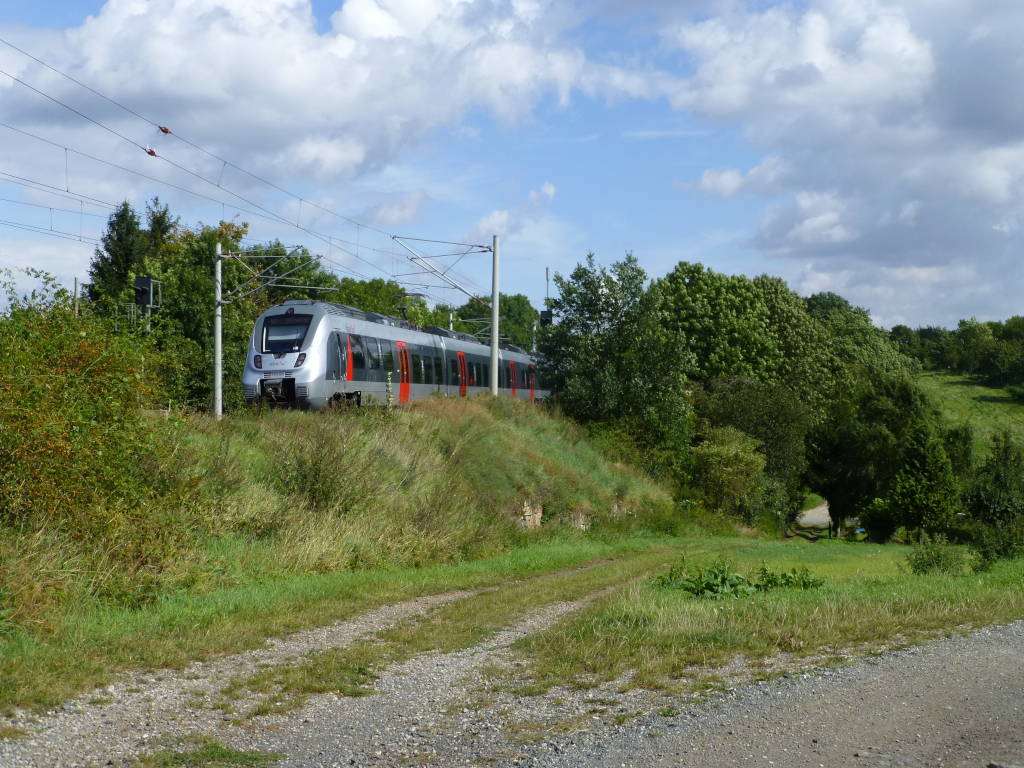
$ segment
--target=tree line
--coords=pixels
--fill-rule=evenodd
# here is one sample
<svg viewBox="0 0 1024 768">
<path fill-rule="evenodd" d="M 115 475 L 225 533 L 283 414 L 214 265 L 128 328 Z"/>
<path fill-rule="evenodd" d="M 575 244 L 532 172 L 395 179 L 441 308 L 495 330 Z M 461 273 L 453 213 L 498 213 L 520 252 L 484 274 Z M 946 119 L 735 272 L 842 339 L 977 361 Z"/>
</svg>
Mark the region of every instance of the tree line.
<svg viewBox="0 0 1024 768">
<path fill-rule="evenodd" d="M 605 268 L 591 255 L 567 276 L 556 275 L 557 297 L 550 302 L 555 321 L 542 335 L 540 347 L 562 407 L 607 446 L 676 484 L 681 503 L 698 504 L 765 526 L 784 528 L 795 521 L 808 487 L 823 495 L 836 527 L 856 518 L 871 538 L 882 542 L 901 530 L 906 536 L 940 535 L 975 544 L 993 557 L 1016 552 L 1024 541 L 1024 451 L 1009 435 L 999 435 L 984 462 L 973 455 L 971 426 L 950 423 L 914 381 L 920 364 L 898 337 L 874 326 L 867 311 L 830 292 L 801 298 L 779 278 L 723 275 L 700 264 L 681 262 L 666 276 L 651 281 L 632 255 Z"/>
<path fill-rule="evenodd" d="M 974 318 L 960 320 L 956 329 L 931 326 L 912 329 L 905 325 L 893 326 L 889 335 L 903 352 L 917 360 L 925 368 L 931 370 L 946 370 L 978 377 L 991 386 L 1006 387 L 1024 387 L 1024 316 L 1013 316 L 1004 321 L 981 322 Z M 1024 388 L 1014 394 L 1024 401 Z"/>
</svg>

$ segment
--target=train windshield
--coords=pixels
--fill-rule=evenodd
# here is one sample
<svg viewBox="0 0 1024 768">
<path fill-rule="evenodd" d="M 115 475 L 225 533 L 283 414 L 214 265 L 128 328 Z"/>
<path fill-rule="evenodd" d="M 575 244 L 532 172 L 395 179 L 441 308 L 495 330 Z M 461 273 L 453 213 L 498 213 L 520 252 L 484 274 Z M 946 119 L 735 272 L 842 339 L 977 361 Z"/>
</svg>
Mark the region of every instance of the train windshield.
<svg viewBox="0 0 1024 768">
<path fill-rule="evenodd" d="M 262 353 L 281 354 L 298 351 L 302 345 L 313 315 L 303 314 L 285 314 L 265 317 L 263 326 Z"/>
</svg>

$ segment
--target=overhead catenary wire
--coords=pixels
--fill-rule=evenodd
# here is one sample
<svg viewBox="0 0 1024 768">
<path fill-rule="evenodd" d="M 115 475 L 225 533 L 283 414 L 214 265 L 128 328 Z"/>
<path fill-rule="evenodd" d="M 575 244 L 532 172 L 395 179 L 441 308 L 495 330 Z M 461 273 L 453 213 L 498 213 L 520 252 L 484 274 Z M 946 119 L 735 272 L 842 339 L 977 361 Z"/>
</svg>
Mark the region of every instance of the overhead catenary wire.
<svg viewBox="0 0 1024 768">
<path fill-rule="evenodd" d="M 378 228 L 337 212 L 288 190 L 209 150 L 133 109 L 75 78 L 67 73 L 17 46 L 0 36 L 0 42 L 120 109 L 159 130 L 162 134 L 170 136 L 220 162 L 225 166 L 229 166 L 270 187 L 303 203 L 308 204 L 322 211 L 354 225 L 387 236 L 392 234 Z"/>
<path fill-rule="evenodd" d="M 363 248 L 385 255 L 396 256 L 400 254 L 321 234 L 301 225 L 300 221 L 293 222 L 223 185 L 222 178 L 216 182 L 155 151 L 152 147 L 143 144 L 23 80 L 1 69 L 0 73 L 26 88 L 145 152 L 149 156 L 162 160 L 173 167 L 242 201 L 264 212 L 263 216 L 235 205 L 229 207 L 244 213 L 294 227 L 334 248 L 337 241 L 356 246 L 356 253 L 344 248 L 339 250 L 377 270 L 388 277 L 402 283 L 395 275 L 359 255 L 358 250 Z M 208 150 L 84 83 L 1 37 L 0 42 L 137 118 L 155 127 L 164 135 L 170 135 L 223 164 L 231 167 L 276 190 L 297 200 L 300 206 L 306 204 L 356 226 L 387 236 L 387 232 L 344 215 L 294 193 Z M 72 152 L 92 160 L 222 205 L 226 203 L 165 180 L 159 179 L 68 147 L 63 147 L 67 162 L 67 153 Z M 330 263 L 364 279 L 368 277 L 345 265 L 326 258 Z M 55 146 L 59 144 L 6 124 L 1 124 L 10 129 L 28 135 Z M 464 245 L 447 241 L 411 238 L 420 241 Z M 51 185 L 39 184 L 57 190 Z M 432 295 L 432 300 L 441 301 Z"/>
<path fill-rule="evenodd" d="M 117 100 L 84 83 L 67 73 L 5 39 L 0 36 L 0 42 L 116 107 L 156 128 L 163 134 L 172 136 L 178 140 L 219 161 L 225 166 L 229 166 L 274 189 L 299 201 L 300 207 L 304 203 L 347 222 L 355 226 L 390 237 L 390 233 L 378 228 L 332 210 L 316 202 L 305 198 L 280 186 L 257 174 L 209 150 L 140 113 Z M 403 254 L 336 238 L 341 242 L 356 246 L 356 253 L 347 252 L 362 261 L 373 264 L 357 256 L 360 248 L 367 249 L 385 255 L 405 257 Z M 156 153 L 149 147 L 143 147 L 129 138 L 121 136 L 126 140 L 135 144 L 152 156 L 160 157 L 187 173 L 195 174 L 191 171 Z M 90 121 L 119 136 L 118 132 L 86 116 Z M 213 184 L 231 194 L 235 193 L 222 185 L 221 180 Z M 36 89 L 32 88 L 53 101 L 64 106 L 60 101 Z M 389 274 L 376 265 L 372 265 L 385 274 Z M 206 183 L 214 183 L 200 176 Z M 270 214 L 279 218 L 277 214 Z"/>
<path fill-rule="evenodd" d="M 9 227 L 29 231 L 38 234 L 42 234 L 69 240 L 77 241 L 94 245 L 99 245 L 101 240 L 87 235 L 71 233 L 60 230 L 55 230 L 19 222 L 0 219 L 0 224 Z"/>
<path fill-rule="evenodd" d="M 35 180 L 9 173 L 4 171 L 0 171 L 0 176 L 6 177 L 7 183 L 11 183 L 49 194 L 54 194 L 63 197 L 69 195 L 74 196 L 69 198 L 88 205 L 100 206 L 112 209 L 116 209 L 118 205 L 78 193 L 68 192 L 64 189 Z"/>
<path fill-rule="evenodd" d="M 23 206 L 44 209 L 54 212 L 68 213 L 75 215 L 82 215 L 97 218 L 108 219 L 107 215 L 93 213 L 70 209 L 56 207 L 40 203 L 35 203 L 4 198 L 0 198 L 0 203 L 5 203 Z"/>
<path fill-rule="evenodd" d="M 160 184 L 204 200 L 229 207 L 242 213 L 276 223 L 296 228 L 332 246 L 336 242 L 345 242 L 331 236 L 320 234 L 271 212 L 263 213 L 247 209 L 174 183 L 113 162 L 51 140 L 27 130 L 13 126 L 5 122 L 0 122 L 0 127 L 10 130 L 57 148 L 67 151 L 117 170 Z M 338 247 L 341 251 L 379 270 L 389 278 L 394 276 L 371 262 L 358 256 L 347 249 Z M 59 188 L 0 171 L 1 174 L 59 191 Z M 350 272 L 364 279 L 371 279 L 363 274 L 349 268 Z M 115 204 L 97 201 L 111 208 L 117 208 Z"/>
</svg>

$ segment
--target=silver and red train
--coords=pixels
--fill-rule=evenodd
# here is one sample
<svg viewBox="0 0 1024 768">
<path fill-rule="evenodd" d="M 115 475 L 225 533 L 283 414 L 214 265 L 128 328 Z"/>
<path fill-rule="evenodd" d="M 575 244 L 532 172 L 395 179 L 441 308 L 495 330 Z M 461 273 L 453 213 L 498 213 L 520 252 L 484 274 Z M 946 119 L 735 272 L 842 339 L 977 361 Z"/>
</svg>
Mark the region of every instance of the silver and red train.
<svg viewBox="0 0 1024 768">
<path fill-rule="evenodd" d="M 437 328 L 419 328 L 404 320 L 327 302 L 294 299 L 266 310 L 256 322 L 242 379 L 246 402 L 261 401 L 317 410 L 344 404 L 363 405 L 407 402 L 437 394 L 464 397 L 489 391 L 489 348 L 470 335 Z M 498 394 L 530 401 L 545 398 L 549 393 L 541 388 L 535 359 L 518 347 L 503 344 L 499 352 Z"/>
</svg>

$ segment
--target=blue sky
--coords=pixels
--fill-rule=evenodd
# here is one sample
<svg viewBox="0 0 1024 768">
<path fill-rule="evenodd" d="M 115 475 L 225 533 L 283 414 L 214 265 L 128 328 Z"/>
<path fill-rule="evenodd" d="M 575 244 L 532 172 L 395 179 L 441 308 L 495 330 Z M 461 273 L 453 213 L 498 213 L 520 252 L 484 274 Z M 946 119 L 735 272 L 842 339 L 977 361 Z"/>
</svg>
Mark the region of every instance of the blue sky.
<svg viewBox="0 0 1024 768">
<path fill-rule="evenodd" d="M 10 0 L 0 10 L 0 36 L 210 150 L 312 201 L 372 226 L 355 228 L 227 169 L 0 45 L 0 68 L 77 107 L 139 143 L 318 233 L 360 244 L 359 259 L 305 231 L 248 217 L 253 237 L 303 245 L 366 277 L 410 271 L 385 233 L 451 240 L 503 238 L 502 289 L 543 299 L 545 266 L 565 274 L 591 250 L 606 264 L 632 251 L 653 278 L 665 274 L 680 260 L 701 261 L 722 272 L 780 275 L 802 294 L 831 289 L 868 308 L 879 324 L 953 324 L 961 317 L 999 318 L 1018 313 L 1024 182 L 1024 111 L 1014 89 L 1024 68 L 1017 53 L 1024 14 L 1018 3 L 888 0 L 781 3 L 726 0 L 550 2 L 539 0 L 236 0 L 97 0 L 42 3 Z M 107 209 L 82 203 L 80 195 L 141 206 L 157 194 L 189 225 L 235 215 L 231 194 L 167 166 L 0 75 L 0 121 L 55 143 L 56 147 L 0 128 L 0 171 L 71 191 L 63 197 L 0 178 L 1 221 L 69 232 L 70 241 L 0 224 L 0 267 L 44 267 L 66 282 L 84 276 Z M 131 167 L 219 201 L 223 205 L 71 155 L 66 167 L 64 146 Z M 485 257 L 463 260 L 457 271 L 482 290 L 491 282 Z M 462 302 L 454 292 L 431 289 L 432 297 Z"/>
</svg>

